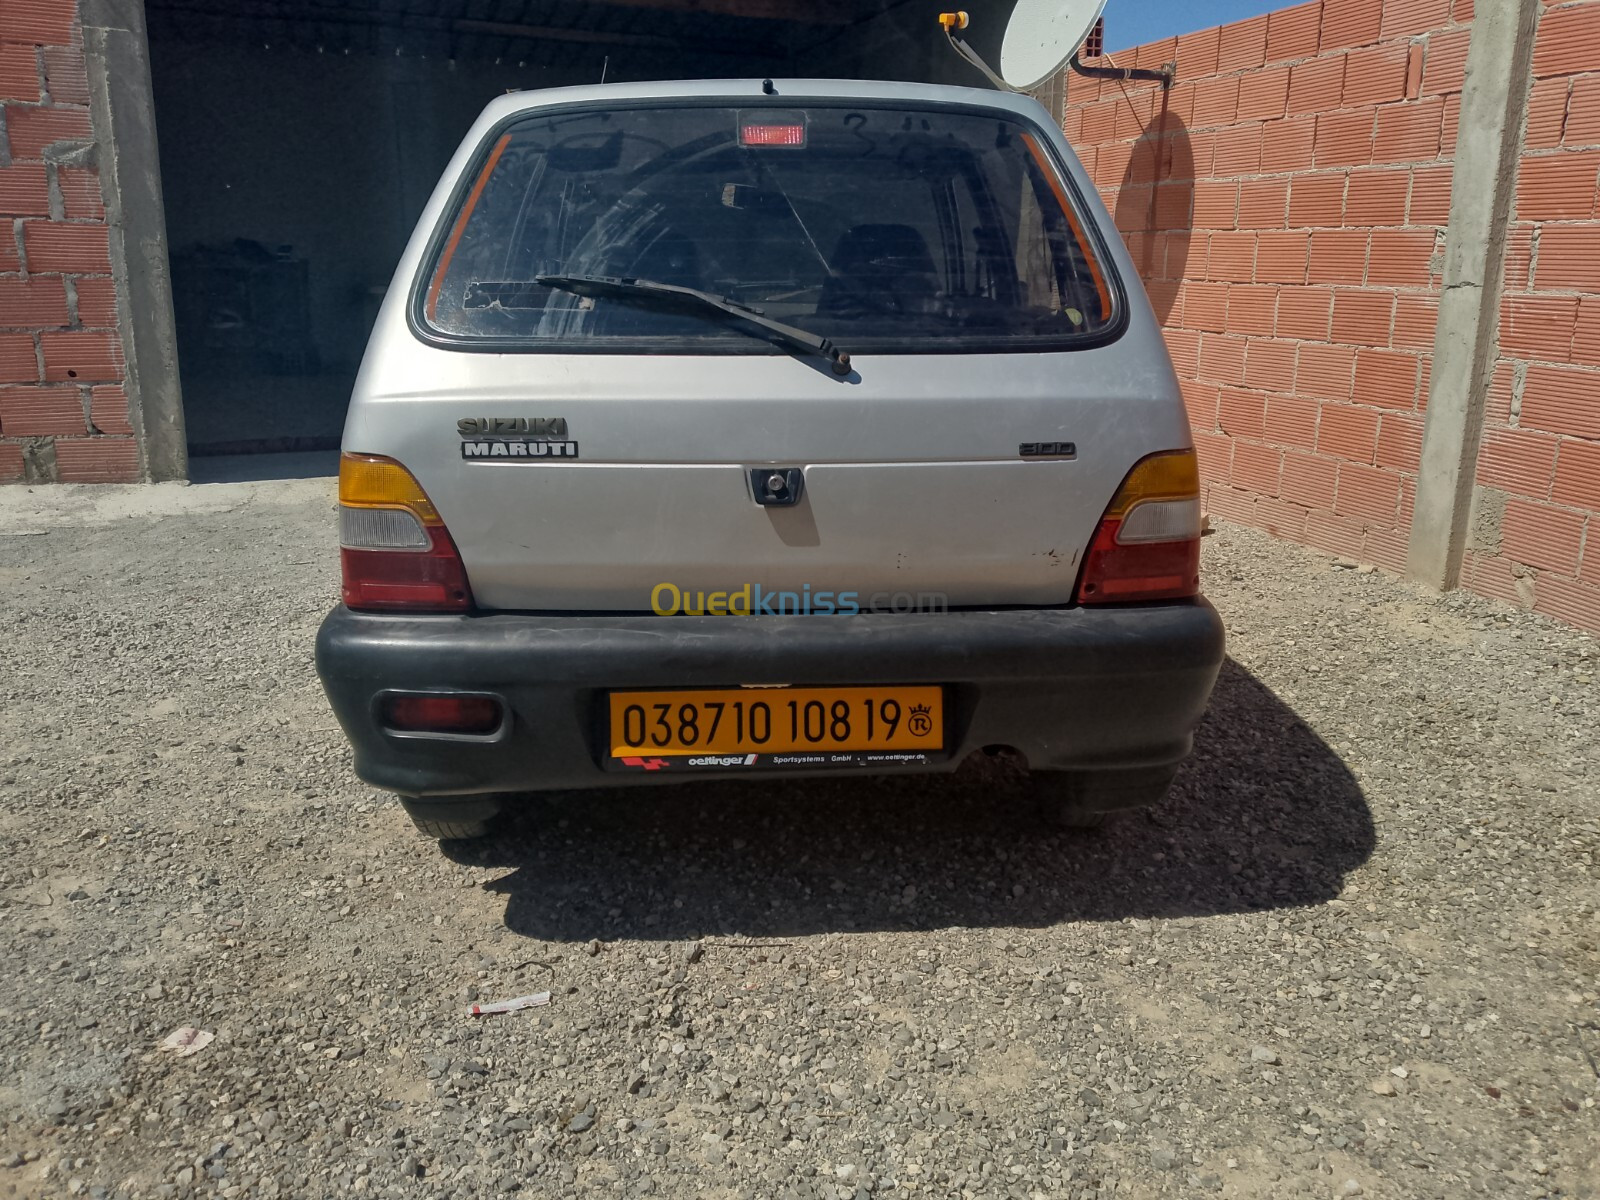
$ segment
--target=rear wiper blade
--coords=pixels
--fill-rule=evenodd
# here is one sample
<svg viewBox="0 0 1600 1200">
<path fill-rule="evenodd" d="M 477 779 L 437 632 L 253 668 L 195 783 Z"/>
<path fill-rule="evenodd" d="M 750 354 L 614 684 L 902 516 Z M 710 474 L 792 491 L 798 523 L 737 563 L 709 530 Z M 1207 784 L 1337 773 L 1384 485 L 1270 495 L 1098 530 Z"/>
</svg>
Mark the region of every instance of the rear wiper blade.
<svg viewBox="0 0 1600 1200">
<path fill-rule="evenodd" d="M 766 316 L 762 310 L 730 298 L 693 288 L 644 279 L 564 274 L 545 274 L 534 277 L 537 284 L 586 297 L 609 297 L 674 307 L 693 312 L 719 313 L 760 327 L 793 349 L 818 355 L 828 360 L 835 375 L 848 376 L 852 370 L 850 356 L 836 347 L 830 340 Z"/>
</svg>

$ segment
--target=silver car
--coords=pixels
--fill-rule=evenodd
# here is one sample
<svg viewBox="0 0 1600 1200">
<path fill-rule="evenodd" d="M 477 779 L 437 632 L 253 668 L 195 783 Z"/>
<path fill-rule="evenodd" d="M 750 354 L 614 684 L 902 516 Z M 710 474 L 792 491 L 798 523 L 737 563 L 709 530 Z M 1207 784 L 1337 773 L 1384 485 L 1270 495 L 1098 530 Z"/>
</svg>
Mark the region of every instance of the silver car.
<svg viewBox="0 0 1600 1200">
<path fill-rule="evenodd" d="M 1167 351 L 1130 259 L 1076 157 L 1041 105 L 1019 94 L 850 80 L 734 80 L 584 87 L 508 95 L 490 105 L 466 138 L 423 214 L 374 329 L 348 415 L 340 480 L 343 599 L 320 630 L 317 668 L 366 781 L 396 793 L 421 830 L 438 837 L 476 837 L 516 794 L 738 775 L 951 771 L 973 752 L 1005 748 L 1023 757 L 1052 816 L 1079 826 L 1162 797 L 1190 743 L 1224 655 L 1221 621 L 1197 591 L 1201 503 L 1192 441 Z"/>
</svg>

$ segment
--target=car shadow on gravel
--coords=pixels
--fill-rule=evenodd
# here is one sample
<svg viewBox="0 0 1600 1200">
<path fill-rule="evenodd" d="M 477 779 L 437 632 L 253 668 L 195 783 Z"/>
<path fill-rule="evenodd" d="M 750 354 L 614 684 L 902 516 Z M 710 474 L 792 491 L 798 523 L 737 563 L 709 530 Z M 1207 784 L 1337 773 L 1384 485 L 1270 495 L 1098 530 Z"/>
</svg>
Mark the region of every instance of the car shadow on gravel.
<svg viewBox="0 0 1600 1200">
<path fill-rule="evenodd" d="M 1044 830 L 1027 804 L 1021 776 L 998 760 L 965 765 L 956 775 L 723 782 L 589 792 L 528 801 L 497 837 L 484 843 L 441 843 L 444 852 L 458 863 L 511 869 L 483 886 L 506 897 L 505 925 L 514 932 L 551 941 L 672 940 L 725 936 L 765 938 L 833 932 L 932 930 L 953 927 L 1047 927 L 1069 922 L 1217 914 L 1323 903 L 1339 895 L 1345 874 L 1366 861 L 1374 846 L 1374 824 L 1360 789 L 1344 763 L 1294 712 L 1244 669 L 1227 661 L 1191 758 L 1164 804 L 1123 817 L 1090 834 Z"/>
</svg>

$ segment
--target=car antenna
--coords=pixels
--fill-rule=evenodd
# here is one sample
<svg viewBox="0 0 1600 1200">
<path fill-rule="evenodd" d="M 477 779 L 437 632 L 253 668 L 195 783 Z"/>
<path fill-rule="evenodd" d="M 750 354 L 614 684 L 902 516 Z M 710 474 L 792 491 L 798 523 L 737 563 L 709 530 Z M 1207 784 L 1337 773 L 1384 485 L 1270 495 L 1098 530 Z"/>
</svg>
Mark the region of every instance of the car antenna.
<svg viewBox="0 0 1600 1200">
<path fill-rule="evenodd" d="M 600 83 L 603 84 L 605 83 L 609 62 L 609 55 L 606 55 L 603 61 Z"/>
<path fill-rule="evenodd" d="M 765 78 L 762 83 L 762 89 L 764 94 L 769 96 L 777 94 L 777 90 L 775 86 L 774 81 L 770 78 Z"/>
</svg>

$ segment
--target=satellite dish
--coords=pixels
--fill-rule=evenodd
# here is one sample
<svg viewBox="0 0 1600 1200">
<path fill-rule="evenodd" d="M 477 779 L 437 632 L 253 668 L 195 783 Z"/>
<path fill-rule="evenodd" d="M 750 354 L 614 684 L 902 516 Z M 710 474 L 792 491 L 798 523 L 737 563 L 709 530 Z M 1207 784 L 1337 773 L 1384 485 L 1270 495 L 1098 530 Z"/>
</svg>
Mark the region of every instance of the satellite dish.
<svg viewBox="0 0 1600 1200">
<path fill-rule="evenodd" d="M 1169 89 L 1177 73 L 1175 61 L 1160 68 L 1085 66 L 1078 57 L 1079 51 L 1096 28 L 1108 0 L 1019 0 L 1008 24 L 1002 48 L 1001 72 L 997 74 L 972 47 L 956 34 L 970 25 L 969 14 L 963 11 L 941 13 L 938 21 L 951 47 L 1001 91 L 1025 93 L 1037 88 L 1067 66 L 1081 76 L 1101 79 L 1154 81 Z M 1099 37 L 1090 49 L 1098 55 Z"/>
<path fill-rule="evenodd" d="M 1019 0 L 1007 26 L 1002 47 L 1000 75 L 1011 88 L 1021 91 L 1033 90 L 1058 73 L 1073 57 L 1090 33 L 1106 7 L 1108 0 Z"/>
</svg>

